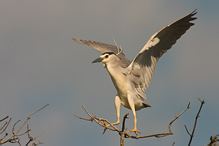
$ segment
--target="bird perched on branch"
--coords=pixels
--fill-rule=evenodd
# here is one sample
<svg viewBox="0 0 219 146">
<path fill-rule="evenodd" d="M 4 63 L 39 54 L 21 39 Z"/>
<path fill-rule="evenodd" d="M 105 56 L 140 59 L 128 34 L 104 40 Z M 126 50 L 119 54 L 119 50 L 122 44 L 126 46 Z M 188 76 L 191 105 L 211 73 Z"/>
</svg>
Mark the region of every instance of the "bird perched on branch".
<svg viewBox="0 0 219 146">
<path fill-rule="evenodd" d="M 102 55 L 91 63 L 102 62 L 109 73 L 116 89 L 117 90 L 117 94 L 115 98 L 115 105 L 117 116 L 117 122 L 113 123 L 114 126 L 120 123 L 120 106 L 121 104 L 125 107 L 132 110 L 134 118 L 134 129 L 127 132 L 135 132 L 135 134 L 140 133 L 137 129 L 137 124 L 136 111 L 143 108 L 152 107 L 143 100 L 147 98 L 145 92 L 149 85 L 153 76 L 156 64 L 159 58 L 173 46 L 176 42 L 194 23 L 190 22 L 198 18 L 192 17 L 197 13 L 196 10 L 184 17 L 164 27 L 157 32 L 152 36 L 141 50 L 135 57 L 131 62 L 126 58 L 122 50 L 115 42 L 115 46 L 99 42 L 87 40 L 73 39 L 74 41 L 79 43 L 88 45 L 94 48 L 100 52 Z"/>
</svg>

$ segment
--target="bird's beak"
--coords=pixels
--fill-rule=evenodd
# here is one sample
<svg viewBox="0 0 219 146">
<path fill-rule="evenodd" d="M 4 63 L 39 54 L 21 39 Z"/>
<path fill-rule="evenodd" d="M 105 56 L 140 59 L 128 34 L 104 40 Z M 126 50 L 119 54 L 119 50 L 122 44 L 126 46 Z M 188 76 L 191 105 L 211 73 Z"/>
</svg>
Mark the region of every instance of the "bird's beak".
<svg viewBox="0 0 219 146">
<path fill-rule="evenodd" d="M 103 58 L 99 58 L 101 57 L 98 58 L 91 62 L 94 63 L 100 62 L 104 59 Z"/>
</svg>

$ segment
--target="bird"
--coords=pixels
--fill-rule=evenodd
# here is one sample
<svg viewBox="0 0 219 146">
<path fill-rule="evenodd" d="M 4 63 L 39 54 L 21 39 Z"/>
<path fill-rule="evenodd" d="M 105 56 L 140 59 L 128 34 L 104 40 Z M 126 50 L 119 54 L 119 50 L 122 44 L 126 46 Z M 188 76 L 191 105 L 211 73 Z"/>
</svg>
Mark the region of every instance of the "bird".
<svg viewBox="0 0 219 146">
<path fill-rule="evenodd" d="M 137 128 L 137 122 L 136 111 L 140 110 L 144 108 L 151 107 L 148 103 L 144 102 L 147 97 L 145 93 L 146 89 L 148 88 L 153 76 L 158 59 L 172 47 L 176 42 L 190 27 L 194 25 L 193 20 L 198 18 L 193 16 L 198 12 L 195 10 L 190 13 L 182 18 L 164 27 L 151 36 L 147 42 L 137 55 L 136 55 L 132 61 L 129 61 L 125 56 L 122 49 L 118 46 L 114 40 L 115 45 L 112 45 L 95 41 L 88 40 L 84 40 L 72 38 L 72 40 L 78 43 L 87 45 L 94 48 L 102 54 L 91 63 L 95 63 L 99 62 L 102 63 L 108 72 L 117 91 L 117 95 L 115 97 L 115 106 L 117 117 L 117 121 L 111 125 L 116 125 L 120 123 L 120 106 L 122 105 L 132 111 L 134 119 L 134 128 L 126 133 L 134 132 L 135 134 L 140 133 Z"/>
</svg>

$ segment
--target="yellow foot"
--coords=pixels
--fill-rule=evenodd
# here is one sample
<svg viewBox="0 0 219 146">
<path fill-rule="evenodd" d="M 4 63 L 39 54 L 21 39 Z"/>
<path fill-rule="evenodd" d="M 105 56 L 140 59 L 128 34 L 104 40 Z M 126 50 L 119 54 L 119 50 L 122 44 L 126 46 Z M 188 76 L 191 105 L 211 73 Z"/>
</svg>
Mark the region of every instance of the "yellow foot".
<svg viewBox="0 0 219 146">
<path fill-rule="evenodd" d="M 114 122 L 116 123 L 109 124 L 107 125 L 105 121 L 106 120 L 104 120 L 101 118 L 99 118 L 99 119 L 104 126 L 106 127 L 110 127 L 112 124 L 112 126 L 117 125 L 121 122 L 120 121 Z"/>
<path fill-rule="evenodd" d="M 140 133 L 137 129 L 138 128 L 135 128 L 127 132 L 126 133 L 134 132 L 137 136 L 137 133 L 141 134 Z"/>
<path fill-rule="evenodd" d="M 104 126 L 104 128 L 103 135 L 108 128 L 108 127 L 112 126 L 117 125 L 121 122 L 118 121 L 114 123 L 110 124 L 107 125 L 105 121 L 106 120 L 99 119 Z"/>
<path fill-rule="evenodd" d="M 110 127 L 111 125 L 114 126 L 115 125 L 117 125 L 121 122 L 114 122 L 116 123 L 112 123 L 110 126 L 110 124 L 107 125 L 106 123 L 104 124 L 106 127 Z"/>
</svg>

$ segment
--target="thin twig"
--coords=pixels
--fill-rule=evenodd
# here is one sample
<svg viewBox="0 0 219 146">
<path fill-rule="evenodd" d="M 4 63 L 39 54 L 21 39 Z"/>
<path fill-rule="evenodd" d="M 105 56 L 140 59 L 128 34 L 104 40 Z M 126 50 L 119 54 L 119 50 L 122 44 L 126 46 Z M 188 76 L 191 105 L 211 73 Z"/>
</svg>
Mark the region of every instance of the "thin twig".
<svg viewBox="0 0 219 146">
<path fill-rule="evenodd" d="M 39 109 L 35 111 L 30 114 L 29 114 L 28 118 L 32 117 L 30 116 L 38 112 L 48 106 L 50 104 L 46 104 L 46 105 Z"/>
<path fill-rule="evenodd" d="M 100 118 L 95 118 L 95 116 L 91 116 L 87 110 L 84 106 L 83 104 L 83 107 L 86 113 L 93 119 L 95 119 L 93 120 L 101 126 L 105 128 L 110 129 L 110 130 L 119 132 L 119 129 L 117 128 L 113 125 L 106 119 Z M 112 128 L 113 126 L 113 129 L 108 127 L 105 127 L 107 126 L 103 124 L 99 124 L 101 123 L 97 121 L 99 120 L 100 121 L 107 122 Z"/>
<path fill-rule="evenodd" d="M 19 121 L 16 121 L 12 128 L 12 133 L 15 134 L 16 133 L 15 130 L 15 126 L 22 120 L 17 120 Z"/>
<path fill-rule="evenodd" d="M 191 134 L 190 132 L 189 132 L 185 124 L 185 128 L 190 137 L 190 139 L 188 145 L 189 146 L 191 145 L 192 140 L 194 136 L 194 134 L 196 127 L 198 119 L 200 116 L 199 115 L 203 106 L 203 104 L 206 102 L 204 100 L 200 100 L 198 97 L 198 99 L 201 103 L 199 110 L 196 116 L 194 126 Z"/>
<path fill-rule="evenodd" d="M 32 145 L 30 146 L 38 146 L 39 144 L 43 144 L 38 138 L 38 142 L 36 143 L 32 143 Z"/>
<path fill-rule="evenodd" d="M 5 132 L 5 135 L 1 138 L 0 139 L 0 144 L 1 142 L 4 138 L 8 136 L 8 134 L 7 129 L 12 119 L 11 117 L 8 122 L 5 123 L 7 123 L 5 127 L 0 134 L 3 134 L 1 133 Z"/>
<path fill-rule="evenodd" d="M 94 121 L 99 125 L 103 127 L 104 127 L 104 132 L 106 128 L 107 129 L 108 129 L 112 131 L 117 131 L 119 133 L 120 132 L 118 128 L 117 128 L 113 125 L 106 119 L 100 118 L 95 117 L 97 116 L 92 116 L 87 110 L 84 106 L 83 104 L 82 106 L 87 114 L 91 119 L 82 118 L 82 117 L 75 115 L 73 115 L 81 119 L 88 121 Z M 107 123 L 111 126 L 106 126 L 105 122 L 106 123 Z"/>
<path fill-rule="evenodd" d="M 12 118 L 9 119 L 9 121 L 5 122 L 5 123 L 0 130 L 1 131 L 0 134 L 2 134 L 3 132 L 5 132 L 12 119 Z M 7 118 L 4 118 L 4 119 L 7 119 Z M 4 128 L 4 129 L 3 128 Z M 3 130 L 2 129 L 3 129 Z M 2 130 L 2 131 L 1 130 Z"/>
<path fill-rule="evenodd" d="M 42 132 L 37 135 L 36 137 L 32 137 L 29 132 L 29 131 L 31 131 L 29 128 L 29 124 L 27 124 L 27 130 L 28 132 L 27 132 L 29 140 L 26 144 L 25 146 L 28 146 L 29 145 L 31 141 L 33 141 L 39 137 L 39 136 L 43 134 Z M 40 141 L 39 140 L 39 142 L 40 142 Z M 32 143 L 32 145 L 33 145 L 33 144 Z"/>
<path fill-rule="evenodd" d="M 179 115 L 176 115 L 174 119 L 169 123 L 169 128 L 168 126 L 169 130 L 169 133 L 172 133 L 171 126 L 173 122 L 181 116 L 184 112 L 190 108 L 190 102 L 189 102 L 186 109 L 182 111 Z"/>
<path fill-rule="evenodd" d="M 125 122 L 128 117 L 129 113 L 128 113 L 124 116 L 122 124 L 122 129 L 120 133 L 120 146 L 124 146 L 125 130 Z"/>
<path fill-rule="evenodd" d="M 88 119 L 80 117 L 74 114 L 73 113 L 74 116 L 80 119 L 81 119 L 93 122 L 93 121 L 95 117 L 94 115 L 94 118 Z"/>
<path fill-rule="evenodd" d="M 188 132 L 188 135 L 192 136 L 192 135 L 188 130 L 188 129 L 186 125 L 183 126 L 185 127 L 187 134 Z M 194 136 L 194 135 L 193 134 L 193 136 Z"/>
<path fill-rule="evenodd" d="M 26 126 L 26 123 L 30 120 L 32 115 L 38 112 L 48 106 L 49 104 L 46 105 L 39 109 L 35 111 L 28 115 L 27 119 L 23 122 L 23 124 L 18 128 L 19 129 L 15 131 L 16 124 L 17 125 L 20 121 L 21 120 L 16 121 L 12 128 L 12 135 L 7 138 L 6 140 L 2 141 L 8 134 L 7 132 L 7 128 L 11 120 L 11 117 L 6 127 L 6 130 L 2 130 L 5 131 L 6 131 L 6 132 L 5 136 L 0 139 L 0 145 L 8 142 L 14 143 L 18 143 L 19 145 L 19 136 L 21 136 L 27 133 L 29 133 L 30 129 L 28 129 L 24 132 L 20 134 L 18 134 L 24 126 L 25 124 Z"/>
<path fill-rule="evenodd" d="M 122 132 L 126 131 L 125 130 L 125 121 L 128 117 L 129 113 L 128 113 L 124 116 L 122 126 Z"/>
<path fill-rule="evenodd" d="M 6 121 L 5 124 L 0 128 L 0 132 L 3 128 L 6 129 L 4 128 L 7 124 L 7 123 Z M 3 129 L 2 133 L 1 131 L 0 133 L 1 135 L 4 131 Z"/>
<path fill-rule="evenodd" d="M 8 116 L 6 116 L 6 117 L 0 120 L 0 122 L 4 121 L 6 119 L 10 117 Z"/>
</svg>

